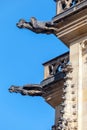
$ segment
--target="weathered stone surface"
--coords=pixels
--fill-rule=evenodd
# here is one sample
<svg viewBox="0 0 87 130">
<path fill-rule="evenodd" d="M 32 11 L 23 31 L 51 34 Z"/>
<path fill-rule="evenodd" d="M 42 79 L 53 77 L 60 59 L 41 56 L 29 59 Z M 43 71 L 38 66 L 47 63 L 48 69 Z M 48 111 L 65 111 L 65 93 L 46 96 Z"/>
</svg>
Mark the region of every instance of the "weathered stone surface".
<svg viewBox="0 0 87 130">
<path fill-rule="evenodd" d="M 58 15 L 53 18 L 53 23 L 55 23 L 58 30 L 57 31 L 56 33 L 55 31 L 55 35 L 65 44 L 69 47 L 71 42 L 80 38 L 87 35 L 87 21 L 86 23 L 87 19 L 87 1 L 85 0 L 80 3 L 76 5 L 71 8 L 70 8 L 64 12 Z"/>
<path fill-rule="evenodd" d="M 13 93 L 11 92 L 20 93 L 22 95 L 35 96 L 42 96 L 42 95 L 44 92 L 40 85 L 38 84 L 29 84 L 25 85 L 23 87 L 17 86 L 12 85 L 9 89 L 9 92 Z"/>
<path fill-rule="evenodd" d="M 10 91 L 32 96 L 42 96 L 48 104 L 50 104 L 55 110 L 55 123 L 53 127 L 52 126 L 52 130 L 87 130 L 87 0 L 55 0 L 57 4 L 57 15 L 49 22 L 40 22 L 35 19 L 36 18 L 31 18 L 31 22 L 27 22 L 24 20 L 20 20 L 18 24 L 16 25 L 20 28 L 26 28 L 36 33 L 42 33 L 51 34 L 51 33 L 55 35 L 66 45 L 70 48 L 70 53 L 66 53 L 47 62 L 43 64 L 44 66 L 44 79 L 40 84 L 35 86 L 36 85 L 25 87 L 14 87 L 14 86 L 10 88 Z"/>
<path fill-rule="evenodd" d="M 54 0 L 56 3 L 56 14 L 58 14 L 62 13 L 70 8 L 71 8 L 76 5 L 83 1 L 84 0 Z"/>
<path fill-rule="evenodd" d="M 31 17 L 30 21 L 28 22 L 27 23 L 24 19 L 20 19 L 18 23 L 16 24 L 18 28 L 21 28 L 19 29 L 25 28 L 30 30 L 38 34 L 41 33 L 42 33 L 45 34 L 43 33 L 50 34 L 55 33 L 53 32 L 57 30 L 56 29 L 55 24 L 51 21 L 46 22 L 42 22 L 38 21 L 35 17 Z"/>
</svg>

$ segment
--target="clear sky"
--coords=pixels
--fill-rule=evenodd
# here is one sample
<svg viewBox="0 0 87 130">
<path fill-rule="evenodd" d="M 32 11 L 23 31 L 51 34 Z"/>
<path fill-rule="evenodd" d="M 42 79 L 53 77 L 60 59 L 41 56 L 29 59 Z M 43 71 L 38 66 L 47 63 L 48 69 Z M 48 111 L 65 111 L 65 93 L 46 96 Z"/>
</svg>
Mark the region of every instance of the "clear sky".
<svg viewBox="0 0 87 130">
<path fill-rule="evenodd" d="M 40 83 L 43 79 L 44 69 L 42 65 L 45 62 L 69 50 L 68 49 L 61 41 L 60 41 L 53 35 L 37 34 L 25 29 L 17 29 L 16 24 L 20 18 L 24 18 L 25 20 L 29 21 L 30 17 L 35 16 L 38 20 L 43 21 L 48 21 L 52 19 L 56 14 L 56 6 L 54 1 L 52 0 L 15 0 L 14 1 L 10 0 L 1 0 L 0 3 L 0 130 L 51 130 L 51 127 L 54 123 L 54 109 L 44 101 L 45 100 L 40 97 L 36 97 L 22 96 L 19 94 L 12 93 L 14 94 L 12 94 L 8 92 L 8 88 L 12 85 L 19 85 L 21 86 L 25 84 L 34 83 Z"/>
</svg>

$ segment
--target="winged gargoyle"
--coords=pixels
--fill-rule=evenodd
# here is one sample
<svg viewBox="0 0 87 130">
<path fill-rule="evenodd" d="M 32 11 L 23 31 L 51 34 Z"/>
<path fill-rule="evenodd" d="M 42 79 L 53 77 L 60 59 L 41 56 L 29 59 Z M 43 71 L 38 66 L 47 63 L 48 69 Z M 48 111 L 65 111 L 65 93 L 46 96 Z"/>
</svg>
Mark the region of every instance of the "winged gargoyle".
<svg viewBox="0 0 87 130">
<path fill-rule="evenodd" d="M 31 17 L 30 22 L 26 22 L 24 19 L 20 19 L 18 23 L 16 24 L 18 28 L 26 28 L 36 33 L 43 33 L 50 34 L 54 34 L 54 31 L 58 31 L 57 30 L 54 23 L 52 21 L 48 22 L 42 22 L 38 21 L 35 17 Z"/>
<path fill-rule="evenodd" d="M 39 84 L 27 84 L 29 85 L 25 85 L 22 87 L 12 85 L 9 89 L 10 92 L 13 93 L 11 92 L 19 93 L 23 95 L 36 96 L 43 96 L 41 95 L 45 93 L 42 88 L 41 88 Z"/>
</svg>

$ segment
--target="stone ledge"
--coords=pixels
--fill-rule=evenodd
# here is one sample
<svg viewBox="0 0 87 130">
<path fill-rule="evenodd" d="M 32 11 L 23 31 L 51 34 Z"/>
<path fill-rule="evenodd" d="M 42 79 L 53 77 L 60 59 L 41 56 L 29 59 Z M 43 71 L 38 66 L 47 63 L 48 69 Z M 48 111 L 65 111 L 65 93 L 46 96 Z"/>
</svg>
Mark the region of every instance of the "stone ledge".
<svg viewBox="0 0 87 130">
<path fill-rule="evenodd" d="M 70 8 L 59 14 L 52 18 L 53 22 L 55 22 L 55 23 L 66 17 L 70 17 L 69 16 L 76 13 L 85 8 L 87 8 L 87 1 L 85 1 L 87 0 L 83 1 L 80 3 Z"/>
</svg>

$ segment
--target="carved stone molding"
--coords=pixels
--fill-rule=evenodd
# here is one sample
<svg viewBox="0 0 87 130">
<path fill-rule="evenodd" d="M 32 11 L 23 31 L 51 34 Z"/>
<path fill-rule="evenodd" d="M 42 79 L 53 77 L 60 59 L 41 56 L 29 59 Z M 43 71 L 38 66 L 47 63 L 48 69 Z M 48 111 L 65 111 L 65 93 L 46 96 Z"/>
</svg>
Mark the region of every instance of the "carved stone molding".
<svg viewBox="0 0 87 130">
<path fill-rule="evenodd" d="M 86 50 L 87 48 L 87 39 L 86 39 L 82 41 L 81 44 L 82 50 Z"/>
</svg>

